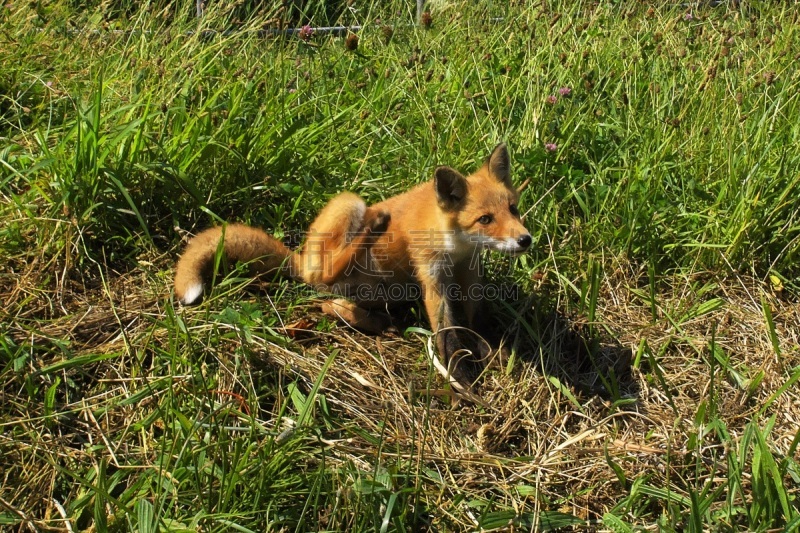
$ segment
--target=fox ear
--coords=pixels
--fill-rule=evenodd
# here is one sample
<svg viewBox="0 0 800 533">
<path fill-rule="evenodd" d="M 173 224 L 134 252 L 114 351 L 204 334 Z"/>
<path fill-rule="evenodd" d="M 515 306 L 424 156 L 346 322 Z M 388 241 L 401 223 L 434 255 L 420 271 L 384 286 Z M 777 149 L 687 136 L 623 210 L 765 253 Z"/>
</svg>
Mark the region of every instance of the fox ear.
<svg viewBox="0 0 800 533">
<path fill-rule="evenodd" d="M 439 166 L 434 173 L 434 184 L 439 204 L 443 209 L 451 209 L 457 207 L 465 197 L 467 192 L 467 185 L 466 178 L 456 170 L 446 166 Z"/>
<path fill-rule="evenodd" d="M 494 149 L 484 164 L 490 173 L 499 181 L 505 184 L 512 189 L 512 184 L 510 176 L 510 158 L 505 143 L 499 143 Z"/>
</svg>

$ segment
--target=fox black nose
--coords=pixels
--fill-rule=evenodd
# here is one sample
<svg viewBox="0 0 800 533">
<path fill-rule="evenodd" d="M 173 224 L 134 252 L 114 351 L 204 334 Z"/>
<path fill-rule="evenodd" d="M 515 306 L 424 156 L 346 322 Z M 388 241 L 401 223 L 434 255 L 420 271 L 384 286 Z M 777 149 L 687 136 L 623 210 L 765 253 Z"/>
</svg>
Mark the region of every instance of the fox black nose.
<svg viewBox="0 0 800 533">
<path fill-rule="evenodd" d="M 517 244 L 522 248 L 527 248 L 530 246 L 532 242 L 532 238 L 530 234 L 526 234 L 521 236 L 517 239 Z"/>
</svg>

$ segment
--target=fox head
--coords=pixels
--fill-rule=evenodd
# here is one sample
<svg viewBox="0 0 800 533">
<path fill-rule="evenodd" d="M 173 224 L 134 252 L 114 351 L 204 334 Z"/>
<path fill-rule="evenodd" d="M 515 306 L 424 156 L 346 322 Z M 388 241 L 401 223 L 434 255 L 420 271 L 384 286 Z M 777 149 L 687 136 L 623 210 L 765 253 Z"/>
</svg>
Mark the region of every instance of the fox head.
<svg viewBox="0 0 800 533">
<path fill-rule="evenodd" d="M 498 144 L 478 171 L 466 177 L 450 167 L 443 166 L 436 169 L 434 175 L 434 184 L 439 207 L 450 220 L 451 229 L 455 232 L 454 251 L 470 251 L 476 248 L 489 249 L 512 255 L 524 253 L 532 244 L 532 237 L 521 221 L 518 207 L 519 191 L 513 187 L 510 176 L 510 158 L 505 144 Z"/>
</svg>

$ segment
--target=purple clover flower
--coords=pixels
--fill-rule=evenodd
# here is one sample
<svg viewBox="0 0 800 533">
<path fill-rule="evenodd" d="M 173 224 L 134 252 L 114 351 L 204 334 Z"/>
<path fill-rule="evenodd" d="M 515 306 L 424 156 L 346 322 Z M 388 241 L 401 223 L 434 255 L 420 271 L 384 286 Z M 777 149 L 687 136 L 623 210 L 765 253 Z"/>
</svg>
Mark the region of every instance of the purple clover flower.
<svg viewBox="0 0 800 533">
<path fill-rule="evenodd" d="M 310 25 L 306 24 L 307 25 L 302 26 L 298 32 L 298 35 L 300 39 L 306 42 L 310 40 L 314 33 L 314 29 Z"/>
<path fill-rule="evenodd" d="M 557 102 L 557 98 L 555 95 L 551 95 L 546 98 L 546 103 L 553 105 Z"/>
<path fill-rule="evenodd" d="M 691 12 L 687 12 L 684 16 L 684 20 L 686 21 L 690 21 L 693 20 L 693 16 Z"/>
<path fill-rule="evenodd" d="M 563 97 L 569 96 L 573 90 L 569 87 L 565 87 L 558 88 L 558 93 Z"/>
<path fill-rule="evenodd" d="M 543 146 L 547 152 L 553 152 L 557 151 L 558 148 L 557 144 L 553 143 L 547 143 Z"/>
</svg>

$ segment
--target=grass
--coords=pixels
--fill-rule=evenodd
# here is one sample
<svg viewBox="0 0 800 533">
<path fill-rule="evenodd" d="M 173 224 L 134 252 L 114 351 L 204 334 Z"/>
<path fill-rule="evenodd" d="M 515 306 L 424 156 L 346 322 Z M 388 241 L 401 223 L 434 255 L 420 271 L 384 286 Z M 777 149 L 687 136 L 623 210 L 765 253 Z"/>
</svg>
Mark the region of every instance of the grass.
<svg viewBox="0 0 800 533">
<path fill-rule="evenodd" d="M 12 530 L 264 531 L 341 530 L 549 530 L 564 527 L 610 530 L 796 530 L 800 525 L 798 486 L 800 343 L 800 223 L 795 201 L 800 193 L 800 101 L 798 11 L 782 4 L 748 2 L 742 9 L 576 3 L 448 4 L 433 8 L 431 28 L 412 27 L 413 5 L 356 2 L 338 14 L 340 23 L 364 25 L 353 51 L 339 35 L 265 36 L 261 28 L 308 21 L 279 7 L 211 4 L 202 20 L 193 19 L 194 5 L 100 3 L 89 8 L 58 0 L 0 7 L 0 250 L 0 526 Z M 427 324 L 413 308 L 401 336 L 367 337 L 329 322 L 317 312 L 321 294 L 278 282 L 247 293 L 240 272 L 225 278 L 201 306 L 182 309 L 169 295 L 173 262 L 187 234 L 225 220 L 245 221 L 294 239 L 333 193 L 350 189 L 375 202 L 427 179 L 438 163 L 469 171 L 501 140 L 509 141 L 516 180 L 532 179 L 521 201 L 537 249 L 513 261 L 494 257 L 489 275 L 519 288 L 519 298 L 497 306 L 516 351 L 507 368 L 488 373 L 480 390 L 485 407 L 456 399 L 430 366 Z"/>
</svg>

